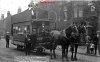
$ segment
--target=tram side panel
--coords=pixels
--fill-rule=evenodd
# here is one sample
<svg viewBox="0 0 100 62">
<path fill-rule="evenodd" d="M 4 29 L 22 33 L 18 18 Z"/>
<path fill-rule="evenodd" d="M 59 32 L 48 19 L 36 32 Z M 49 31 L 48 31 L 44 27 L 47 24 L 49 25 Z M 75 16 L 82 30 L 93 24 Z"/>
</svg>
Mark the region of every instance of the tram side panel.
<svg viewBox="0 0 100 62">
<path fill-rule="evenodd" d="M 20 23 L 12 24 L 12 28 L 13 32 L 12 30 L 13 38 L 12 44 L 18 46 L 16 47 L 20 46 L 24 47 L 25 45 L 25 38 L 26 36 L 24 35 L 31 32 L 31 28 L 30 30 L 31 26 L 30 28 L 31 24 L 30 22 L 22 22 L 24 23 Z"/>
</svg>

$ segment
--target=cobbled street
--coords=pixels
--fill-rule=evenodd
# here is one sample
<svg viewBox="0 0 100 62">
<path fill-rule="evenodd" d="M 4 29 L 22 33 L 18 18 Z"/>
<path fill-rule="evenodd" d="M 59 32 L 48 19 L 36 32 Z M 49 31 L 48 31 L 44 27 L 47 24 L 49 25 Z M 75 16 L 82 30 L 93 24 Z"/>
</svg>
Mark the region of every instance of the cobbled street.
<svg viewBox="0 0 100 62">
<path fill-rule="evenodd" d="M 29 56 L 33 57 L 37 56 L 42 57 L 47 57 L 50 59 L 50 60 L 52 62 L 99 62 L 100 61 L 100 57 L 98 56 L 92 56 L 79 53 L 78 54 L 77 56 L 78 60 L 76 61 L 71 61 L 70 58 L 71 54 L 69 51 L 68 57 L 69 55 L 69 59 L 70 60 L 66 61 L 66 59 L 62 59 L 61 54 L 61 49 L 56 48 L 58 49 L 56 50 L 57 58 L 55 59 L 51 59 L 49 57 L 50 57 L 50 56 L 49 52 L 50 54 L 49 50 L 45 50 L 47 51 L 44 53 L 39 54 L 37 53 L 32 52 Z M 22 50 L 17 50 L 16 46 L 15 46 L 11 44 L 10 43 L 10 48 L 5 48 L 5 39 L 1 39 L 0 42 L 0 62 L 15 62 L 15 61 L 14 57 L 21 56 L 26 57 L 24 51 Z M 82 51 L 79 51 L 80 47 L 79 47 L 78 52 L 80 52 Z"/>
</svg>

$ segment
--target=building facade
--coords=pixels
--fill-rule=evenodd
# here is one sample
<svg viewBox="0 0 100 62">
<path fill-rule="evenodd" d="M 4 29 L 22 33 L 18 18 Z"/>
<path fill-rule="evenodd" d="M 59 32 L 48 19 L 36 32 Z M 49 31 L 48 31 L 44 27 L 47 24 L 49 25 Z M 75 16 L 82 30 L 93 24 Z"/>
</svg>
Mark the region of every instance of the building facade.
<svg viewBox="0 0 100 62">
<path fill-rule="evenodd" d="M 0 35 L 4 35 L 4 14 L 1 15 L 0 26 Z"/>
<path fill-rule="evenodd" d="M 7 31 L 8 32 L 11 34 L 11 16 L 10 11 L 7 12 L 7 16 L 8 17 L 4 18 L 4 31 L 5 29 L 4 33 L 5 35 Z"/>
</svg>

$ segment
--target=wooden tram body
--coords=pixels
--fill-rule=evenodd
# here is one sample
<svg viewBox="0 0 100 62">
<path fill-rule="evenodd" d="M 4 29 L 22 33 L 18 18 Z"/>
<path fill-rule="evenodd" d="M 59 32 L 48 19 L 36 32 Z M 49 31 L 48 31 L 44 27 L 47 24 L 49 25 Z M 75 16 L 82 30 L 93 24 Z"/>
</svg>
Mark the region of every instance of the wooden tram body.
<svg viewBox="0 0 100 62">
<path fill-rule="evenodd" d="M 42 40 L 43 38 L 48 37 L 49 37 L 49 33 L 47 33 L 51 30 L 50 26 L 51 22 L 47 19 L 33 19 L 31 18 L 31 14 L 30 10 L 27 10 L 19 14 L 12 16 L 12 36 L 13 38 L 11 44 L 12 42 L 12 44 L 17 46 L 17 48 L 24 48 L 25 46 L 25 38 L 27 34 L 30 34 L 35 33 L 37 36 L 37 43 L 36 41 L 37 46 L 35 48 L 39 47 L 39 44 L 42 43 L 43 43 Z"/>
</svg>

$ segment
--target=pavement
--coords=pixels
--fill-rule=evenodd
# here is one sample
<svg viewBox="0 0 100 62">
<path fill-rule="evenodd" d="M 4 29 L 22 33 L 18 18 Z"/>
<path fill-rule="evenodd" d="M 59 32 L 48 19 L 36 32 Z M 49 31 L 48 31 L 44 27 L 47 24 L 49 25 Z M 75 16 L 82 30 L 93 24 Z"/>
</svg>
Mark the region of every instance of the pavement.
<svg viewBox="0 0 100 62">
<path fill-rule="evenodd" d="M 78 53 L 80 54 L 87 55 L 91 56 L 100 57 L 100 55 L 98 49 L 97 50 L 97 55 L 85 53 L 87 52 L 87 47 L 85 46 L 79 46 L 78 49 Z"/>
<path fill-rule="evenodd" d="M 30 55 L 28 55 L 34 57 L 35 56 L 39 56 L 40 58 L 40 56 L 44 57 L 48 57 L 50 60 L 50 62 L 100 62 L 100 57 L 87 55 L 85 53 L 86 51 L 86 47 L 80 47 L 78 48 L 78 52 L 77 56 L 78 60 L 76 61 L 71 61 L 71 52 L 68 53 L 68 57 L 69 61 L 66 61 L 66 59 L 62 59 L 61 54 L 61 47 L 59 47 L 61 46 L 57 47 L 56 52 L 57 58 L 55 59 L 50 59 L 50 53 L 49 55 L 50 51 L 48 50 L 45 51 L 46 55 L 42 55 L 44 56 L 34 53 L 33 53 Z M 14 57 L 19 56 L 21 56 L 26 57 L 24 51 L 20 50 L 17 50 L 16 47 L 17 46 L 15 46 L 11 44 L 10 43 L 10 48 L 5 48 L 5 41 L 6 40 L 2 39 L 0 41 L 0 62 L 15 62 L 14 59 Z M 83 52 L 84 54 L 82 54 Z"/>
<path fill-rule="evenodd" d="M 99 51 L 97 49 L 97 55 L 89 54 L 85 53 L 87 52 L 87 46 L 79 46 L 77 51 L 78 53 L 79 54 L 92 56 L 100 57 Z M 61 46 L 59 46 L 58 45 L 57 50 L 60 50 L 61 52 Z"/>
</svg>

